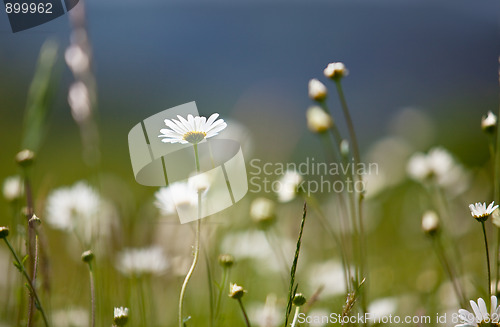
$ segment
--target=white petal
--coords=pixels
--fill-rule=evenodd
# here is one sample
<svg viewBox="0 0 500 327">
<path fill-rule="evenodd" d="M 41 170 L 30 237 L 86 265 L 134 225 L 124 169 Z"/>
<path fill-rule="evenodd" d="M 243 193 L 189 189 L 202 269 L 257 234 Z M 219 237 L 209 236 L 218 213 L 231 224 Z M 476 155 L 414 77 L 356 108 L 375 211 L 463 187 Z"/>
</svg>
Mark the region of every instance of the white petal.
<svg viewBox="0 0 500 327">
<path fill-rule="evenodd" d="M 180 134 L 184 134 L 186 132 L 178 126 L 174 121 L 170 120 L 165 120 L 165 124 L 169 127 L 174 131 Z"/>
<path fill-rule="evenodd" d="M 474 323 L 475 321 L 474 314 L 473 314 L 467 310 L 463 309 L 459 309 L 459 313 L 460 319 L 461 319 L 465 322 L 470 323 Z"/>
<path fill-rule="evenodd" d="M 192 131 L 193 129 L 193 127 L 191 123 L 187 120 L 179 115 L 177 115 L 177 116 L 179 120 L 182 124 L 187 132 Z M 188 117 L 188 120 L 190 115 L 192 117 L 190 114 Z"/>
<path fill-rule="evenodd" d="M 486 319 L 490 317 L 489 316 L 485 301 L 481 298 L 479 298 L 477 303 L 478 303 L 479 308 L 481 312 L 482 317 L 483 319 L 481 320 L 488 320 Z"/>
<path fill-rule="evenodd" d="M 471 300 L 470 303 L 471 306 L 473 310 L 477 320 L 477 322 L 481 322 L 482 320 L 482 315 L 480 310 L 478 306 L 475 302 Z"/>
<path fill-rule="evenodd" d="M 206 127 L 209 128 L 212 123 L 218 118 L 219 114 L 217 113 L 213 113 L 208 119 L 206 123 Z"/>
<path fill-rule="evenodd" d="M 496 296 L 491 296 L 491 302 L 490 311 L 492 315 L 494 314 L 497 308 L 497 303 L 498 301 Z"/>
</svg>

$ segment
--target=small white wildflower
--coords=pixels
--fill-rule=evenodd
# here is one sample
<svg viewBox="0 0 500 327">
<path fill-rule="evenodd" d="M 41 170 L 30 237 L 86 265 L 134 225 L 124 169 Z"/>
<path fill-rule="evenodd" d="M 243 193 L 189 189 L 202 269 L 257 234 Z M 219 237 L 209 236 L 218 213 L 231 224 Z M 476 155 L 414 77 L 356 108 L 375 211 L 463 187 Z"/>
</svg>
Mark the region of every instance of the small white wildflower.
<svg viewBox="0 0 500 327">
<path fill-rule="evenodd" d="M 89 93 L 87 86 L 82 82 L 76 82 L 70 86 L 68 94 L 68 102 L 70 106 L 73 119 L 78 123 L 85 121 L 90 117 L 91 113 L 91 105 Z"/>
<path fill-rule="evenodd" d="M 273 201 L 266 198 L 261 197 L 254 200 L 251 205 L 250 212 L 250 216 L 257 222 L 269 222 L 274 220 L 275 216 L 275 204 Z"/>
<path fill-rule="evenodd" d="M 327 95 L 327 89 L 325 85 L 323 83 L 316 79 L 311 79 L 308 84 L 308 91 L 309 97 L 313 100 L 318 101 L 322 101 L 326 99 Z"/>
<path fill-rule="evenodd" d="M 324 70 L 324 75 L 329 78 L 336 80 L 348 75 L 350 73 L 342 62 L 334 62 L 329 64 L 328 65 Z"/>
<path fill-rule="evenodd" d="M 482 117 L 481 126 L 482 130 L 487 133 L 492 133 L 496 130 L 497 124 L 497 116 L 490 111 L 489 111 L 487 115 Z"/>
<path fill-rule="evenodd" d="M 481 203 L 479 202 L 474 204 L 470 204 L 469 207 L 472 216 L 479 221 L 483 221 L 487 220 L 490 215 L 500 206 L 498 205 L 494 205 L 494 201 L 487 206 L 486 208 L 486 203 Z"/>
<path fill-rule="evenodd" d="M 425 212 L 422 218 L 422 230 L 426 233 L 430 235 L 434 234 L 439 228 L 439 218 L 436 212 L 432 211 L 428 211 L 426 212 Z"/>
<path fill-rule="evenodd" d="M 106 234 L 104 215 L 99 215 L 104 203 L 99 194 L 90 186 L 85 182 L 81 181 L 70 187 L 65 187 L 57 189 L 49 194 L 47 201 L 46 220 L 53 228 L 60 229 L 69 232 L 74 232 L 82 236 L 87 240 L 91 238 L 93 230 L 97 230 L 102 234 Z"/>
<path fill-rule="evenodd" d="M 295 171 L 287 170 L 283 176 L 278 180 L 279 189 L 277 192 L 279 202 L 288 202 L 294 199 L 300 190 L 298 188 L 303 179 L 301 175 Z"/>
<path fill-rule="evenodd" d="M 74 44 L 66 49 L 65 54 L 65 60 L 68 66 L 74 73 L 78 74 L 83 72 L 89 69 L 90 64 L 90 60 L 88 54 L 83 50 L 81 46 Z"/>
<path fill-rule="evenodd" d="M 145 248 L 135 248 L 123 250 L 118 256 L 117 266 L 118 270 L 129 277 L 136 276 L 140 276 L 145 274 L 160 275 L 164 273 L 168 268 L 169 264 L 163 253 L 162 249 L 156 246 Z"/>
<path fill-rule="evenodd" d="M 491 303 L 490 312 L 488 312 L 485 301 L 481 298 L 477 299 L 477 303 L 471 300 L 470 303 L 473 313 L 465 309 L 461 309 L 458 311 L 460 320 L 463 322 L 454 326 L 457 327 L 467 327 L 490 326 L 499 326 L 500 324 L 499 322 L 500 308 L 497 304 L 498 301 L 496 296 L 491 296 Z"/>
<path fill-rule="evenodd" d="M 160 188 L 155 194 L 156 201 L 154 203 L 163 215 L 167 215 L 172 214 L 176 212 L 176 208 L 186 208 L 192 206 L 196 206 L 198 199 L 198 195 L 194 188 L 191 187 L 187 184 L 189 183 L 181 182 L 170 183 L 167 187 Z"/>
<path fill-rule="evenodd" d="M 307 124 L 309 129 L 313 132 L 317 133 L 321 133 L 326 131 L 333 126 L 333 122 L 331 116 L 327 113 L 321 108 L 317 106 L 312 106 L 307 110 L 306 114 Z"/>
<path fill-rule="evenodd" d="M 269 294 L 266 298 L 265 304 L 257 303 L 250 304 L 248 310 L 249 318 L 253 325 L 261 327 L 274 327 L 278 326 L 283 323 L 282 309 L 277 306 L 277 299 L 275 294 Z"/>
<path fill-rule="evenodd" d="M 22 178 L 19 176 L 10 176 L 12 177 L 8 177 L 4 180 L 3 187 L 3 195 L 6 200 L 11 202 L 19 199 L 23 197 L 24 191 L 24 184 Z"/>
<path fill-rule="evenodd" d="M 197 144 L 207 138 L 215 136 L 227 126 L 223 119 L 216 120 L 220 114 L 214 113 L 209 118 L 197 116 L 188 115 L 187 120 L 178 114 L 177 118 L 180 120 L 170 119 L 164 119 L 165 125 L 170 128 L 160 130 L 161 135 L 157 136 L 164 139 L 160 140 L 165 143 Z"/>
<path fill-rule="evenodd" d="M 233 298 L 234 299 L 241 299 L 246 292 L 246 291 L 242 286 L 238 285 L 235 283 L 230 283 L 229 293 L 229 297 Z"/>
</svg>

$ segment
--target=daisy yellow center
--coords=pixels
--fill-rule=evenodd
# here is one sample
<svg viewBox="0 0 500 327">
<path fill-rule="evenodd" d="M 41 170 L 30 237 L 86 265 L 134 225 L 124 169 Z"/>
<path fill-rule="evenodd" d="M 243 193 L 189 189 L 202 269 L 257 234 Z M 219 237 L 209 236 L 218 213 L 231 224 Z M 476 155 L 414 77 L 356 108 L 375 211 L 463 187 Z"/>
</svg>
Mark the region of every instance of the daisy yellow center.
<svg viewBox="0 0 500 327">
<path fill-rule="evenodd" d="M 184 134 L 183 137 L 184 140 L 190 142 L 188 143 L 196 144 L 200 142 L 206 137 L 206 133 L 205 132 L 197 131 L 191 131 Z"/>
</svg>

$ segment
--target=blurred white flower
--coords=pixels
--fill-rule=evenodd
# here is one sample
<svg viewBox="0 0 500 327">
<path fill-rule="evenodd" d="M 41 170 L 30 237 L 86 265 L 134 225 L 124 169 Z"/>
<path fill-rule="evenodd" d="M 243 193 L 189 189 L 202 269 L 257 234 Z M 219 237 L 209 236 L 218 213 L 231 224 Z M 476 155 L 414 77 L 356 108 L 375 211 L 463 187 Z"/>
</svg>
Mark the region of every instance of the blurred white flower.
<svg viewBox="0 0 500 327">
<path fill-rule="evenodd" d="M 81 46 L 73 44 L 65 50 L 65 60 L 69 68 L 76 74 L 82 73 L 89 69 L 90 61 L 88 54 L 83 50 Z"/>
<path fill-rule="evenodd" d="M 481 203 L 479 202 L 474 204 L 470 204 L 469 207 L 472 216 L 476 219 L 482 221 L 486 220 L 499 206 L 500 205 L 494 205 L 494 201 L 487 206 L 486 208 L 486 203 Z"/>
<path fill-rule="evenodd" d="M 266 297 L 266 301 L 264 305 L 260 304 L 250 304 L 248 309 L 249 317 L 252 324 L 261 327 L 276 327 L 281 325 L 283 321 L 282 308 L 278 308 L 277 303 L 277 299 L 274 294 L 270 294 Z"/>
<path fill-rule="evenodd" d="M 176 208 L 184 208 L 192 206 L 196 206 L 198 202 L 198 195 L 195 189 L 185 182 L 177 182 L 169 184 L 167 187 L 160 188 L 155 194 L 156 201 L 154 203 L 163 215 L 167 215 L 172 214 L 176 212 Z"/>
<path fill-rule="evenodd" d="M 324 70 L 324 75 L 329 78 L 334 79 L 338 79 L 348 75 L 350 73 L 342 62 L 332 62 L 334 63 L 329 63 L 325 69 Z"/>
<path fill-rule="evenodd" d="M 284 175 L 280 178 L 278 182 L 279 186 L 279 190 L 277 192 L 279 202 L 288 202 L 294 199 L 298 193 L 299 189 L 298 188 L 303 179 L 301 175 L 295 171 L 287 170 Z"/>
<path fill-rule="evenodd" d="M 311 265 L 307 273 L 309 289 L 311 293 L 316 292 L 319 288 L 323 289 L 321 293 L 323 297 L 329 297 L 344 294 L 346 289 L 342 264 L 336 261 L 329 261 L 317 264 Z"/>
<path fill-rule="evenodd" d="M 333 121 L 330 115 L 321 108 L 317 106 L 312 106 L 307 110 L 306 114 L 307 124 L 309 129 L 313 132 L 318 133 L 322 133 L 326 131 L 333 126 Z"/>
<path fill-rule="evenodd" d="M 275 272 L 283 269 L 283 264 L 278 254 L 281 250 L 285 258 L 293 257 L 296 245 L 296 242 L 285 238 L 280 238 L 276 240 L 276 244 L 278 244 L 280 248 L 273 249 L 269 243 L 264 231 L 258 230 L 251 230 L 247 231 L 227 234 L 221 242 L 221 253 L 231 253 L 235 258 L 237 262 L 244 259 L 250 259 L 257 262 L 253 265 L 257 267 L 257 272 L 267 273 L 268 271 Z"/>
<path fill-rule="evenodd" d="M 145 248 L 131 248 L 122 250 L 118 255 L 117 268 L 120 272 L 129 277 L 140 276 L 145 274 L 160 275 L 164 273 L 170 266 L 161 248 L 156 246 L 153 246 Z"/>
<path fill-rule="evenodd" d="M 254 221 L 258 222 L 271 221 L 275 218 L 275 203 L 271 200 L 263 197 L 259 197 L 252 201 L 250 208 L 250 215 Z"/>
<path fill-rule="evenodd" d="M 89 327 L 89 315 L 88 310 L 81 308 L 67 308 L 69 309 L 58 310 L 53 313 L 52 318 L 53 326 L 58 327 Z"/>
<path fill-rule="evenodd" d="M 422 229 L 425 233 L 430 234 L 432 234 L 436 232 L 439 228 L 439 218 L 436 212 L 432 211 L 429 211 L 425 212 L 422 218 Z"/>
<path fill-rule="evenodd" d="M 4 198 L 8 201 L 14 201 L 19 199 L 23 196 L 24 192 L 24 186 L 23 179 L 19 176 L 10 176 L 5 179 L 3 185 L 3 194 Z"/>
<path fill-rule="evenodd" d="M 390 297 L 378 299 L 372 302 L 368 307 L 368 312 L 376 319 L 381 319 L 395 313 L 397 308 L 398 302 L 396 298 Z"/>
<path fill-rule="evenodd" d="M 79 81 L 79 82 L 74 83 L 70 86 L 68 94 L 68 102 L 70 106 L 73 119 L 78 123 L 80 123 L 86 120 L 90 117 L 91 113 L 91 104 L 89 92 L 87 86 L 83 82 Z"/>
<path fill-rule="evenodd" d="M 434 179 L 437 183 L 439 185 L 452 194 L 457 195 L 462 193 L 467 189 L 469 182 L 469 176 L 461 165 L 457 163 L 449 152 L 442 148 L 433 148 L 427 154 L 417 153 L 411 156 L 407 165 L 407 171 L 410 177 L 418 181 L 423 182 L 427 180 Z"/>
<path fill-rule="evenodd" d="M 490 312 L 488 312 L 485 301 L 481 298 L 478 299 L 477 303 L 471 300 L 470 304 L 474 313 L 464 309 L 459 309 L 458 313 L 461 320 L 462 324 L 455 325 L 455 327 L 465 327 L 488 326 L 498 326 L 499 325 L 500 306 L 497 305 L 497 296 L 491 296 L 491 301 Z"/>
<path fill-rule="evenodd" d="M 110 207 L 91 186 L 85 182 L 81 181 L 70 187 L 65 187 L 57 189 L 49 194 L 47 199 L 46 220 L 53 228 L 60 229 L 69 232 L 74 232 L 88 241 L 92 238 L 94 231 L 100 235 L 107 235 L 109 232 L 109 211 Z"/>
<path fill-rule="evenodd" d="M 317 101 L 321 101 L 325 99 L 327 96 L 327 89 L 325 85 L 323 83 L 316 79 L 311 79 L 308 84 L 308 93 L 310 98 Z"/>
<path fill-rule="evenodd" d="M 178 114 L 177 118 L 180 120 L 170 119 L 164 119 L 165 125 L 170 129 L 161 129 L 159 137 L 164 139 L 160 140 L 165 143 L 178 143 L 185 144 L 189 143 L 196 144 L 207 138 L 215 136 L 227 126 L 223 119 L 216 120 L 220 114 L 214 113 L 207 119 L 207 117 L 188 115 L 187 120 Z"/>
</svg>

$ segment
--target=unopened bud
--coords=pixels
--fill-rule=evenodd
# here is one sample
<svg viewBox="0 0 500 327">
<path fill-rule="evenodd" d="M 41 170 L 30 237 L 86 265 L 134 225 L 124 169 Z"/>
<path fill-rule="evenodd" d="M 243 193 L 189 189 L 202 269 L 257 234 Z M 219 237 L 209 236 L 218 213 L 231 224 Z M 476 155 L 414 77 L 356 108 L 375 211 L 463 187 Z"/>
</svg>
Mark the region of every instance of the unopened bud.
<svg viewBox="0 0 500 327">
<path fill-rule="evenodd" d="M 28 149 L 26 149 L 17 153 L 16 157 L 15 158 L 17 163 L 22 167 L 26 167 L 30 166 L 33 162 L 35 158 L 35 156 L 34 152 Z"/>
<path fill-rule="evenodd" d="M 327 95 L 327 89 L 325 85 L 323 83 L 316 79 L 311 79 L 309 82 L 308 87 L 308 91 L 309 97 L 313 100 L 318 101 L 322 101 L 326 99 Z"/>
<path fill-rule="evenodd" d="M 128 319 L 128 313 L 129 309 L 125 307 L 115 307 L 114 310 L 114 324 L 119 327 L 122 326 L 123 326 L 127 323 Z"/>
<path fill-rule="evenodd" d="M 0 239 L 5 239 L 9 234 L 9 228 L 7 227 L 1 226 L 0 229 Z"/>
<path fill-rule="evenodd" d="M 305 304 L 306 303 L 306 299 L 304 295 L 301 293 L 296 293 L 292 301 L 295 306 L 301 306 Z"/>
<path fill-rule="evenodd" d="M 81 257 L 83 262 L 88 263 L 90 263 L 94 258 L 94 253 L 90 250 L 86 250 L 88 251 L 83 252 Z"/>
<path fill-rule="evenodd" d="M 307 123 L 309 129 L 313 132 L 318 133 L 322 133 L 326 131 L 333 126 L 333 122 L 330 115 L 321 108 L 317 106 L 313 106 L 308 109 L 306 113 Z"/>
<path fill-rule="evenodd" d="M 487 115 L 482 117 L 481 126 L 482 130 L 486 133 L 488 134 L 492 134 L 496 131 L 497 127 L 497 116 L 490 111 L 489 111 Z"/>
<path fill-rule="evenodd" d="M 346 76 L 350 73 L 342 62 L 334 62 L 329 64 L 328 65 L 324 70 L 324 74 L 325 76 L 334 80 L 338 80 L 345 76 Z"/>
<path fill-rule="evenodd" d="M 426 212 L 425 212 L 422 218 L 422 229 L 426 234 L 430 235 L 434 235 L 439 229 L 439 219 L 437 214 L 433 211 L 428 211 Z"/>
<path fill-rule="evenodd" d="M 234 258 L 232 255 L 228 254 L 222 254 L 218 256 L 218 261 L 221 266 L 225 268 L 230 268 L 234 263 Z"/>
</svg>

